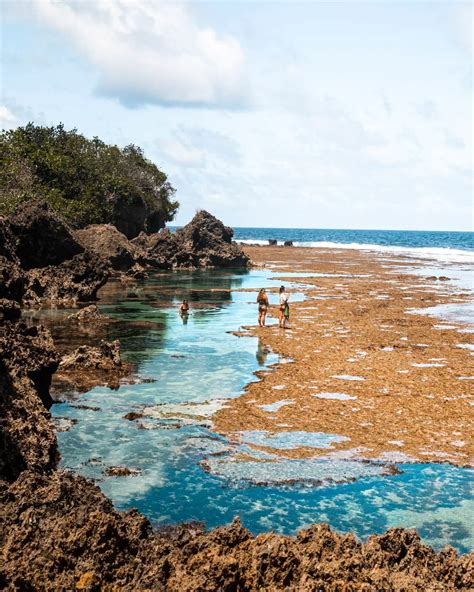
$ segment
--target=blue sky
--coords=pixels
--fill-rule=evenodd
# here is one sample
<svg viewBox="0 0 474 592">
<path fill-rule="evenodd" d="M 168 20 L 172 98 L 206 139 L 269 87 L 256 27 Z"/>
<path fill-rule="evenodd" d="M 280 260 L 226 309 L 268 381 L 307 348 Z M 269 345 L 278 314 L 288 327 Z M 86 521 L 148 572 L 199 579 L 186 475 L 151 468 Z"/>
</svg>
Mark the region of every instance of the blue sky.
<svg viewBox="0 0 474 592">
<path fill-rule="evenodd" d="M 168 174 L 181 204 L 176 223 L 186 223 L 198 208 L 205 208 L 233 226 L 473 230 L 472 177 L 472 7 L 471 3 L 424 1 L 275 2 L 263 1 L 170 3 L 150 0 L 2 0 L 2 25 L 0 126 L 7 128 L 31 122 L 50 125 L 61 121 L 85 134 L 123 145 L 133 142 L 144 148 L 146 155 Z"/>
</svg>

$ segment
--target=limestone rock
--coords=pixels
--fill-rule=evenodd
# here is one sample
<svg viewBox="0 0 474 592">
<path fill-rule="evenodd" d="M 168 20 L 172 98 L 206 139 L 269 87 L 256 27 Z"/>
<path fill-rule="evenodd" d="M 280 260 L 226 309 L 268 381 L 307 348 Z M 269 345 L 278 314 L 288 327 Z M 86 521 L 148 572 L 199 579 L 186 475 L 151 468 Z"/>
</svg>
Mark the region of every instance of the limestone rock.
<svg viewBox="0 0 474 592">
<path fill-rule="evenodd" d="M 59 359 L 50 335 L 43 327 L 28 327 L 21 322 L 14 325 L 7 324 L 3 326 L 0 338 L 0 478 L 11 480 L 17 477 L 22 470 L 31 469 L 42 472 L 54 469 L 58 458 L 55 434 L 48 410 L 52 402 L 49 392 L 52 376 L 58 365 Z"/>
<path fill-rule="evenodd" d="M 11 231 L 16 241 L 15 251 L 21 263 L 21 267 L 25 270 L 59 264 L 80 253 L 84 250 L 74 237 L 71 229 L 53 210 L 45 201 L 33 199 L 20 205 L 18 211 L 9 219 Z"/>
<path fill-rule="evenodd" d="M 77 312 L 67 316 L 67 319 L 75 323 L 84 323 L 88 324 L 93 323 L 100 323 L 108 320 L 109 317 L 107 317 L 101 314 L 96 304 L 92 304 L 81 309 Z"/>
<path fill-rule="evenodd" d="M 137 262 L 143 261 L 143 254 L 140 248 L 128 240 L 126 236 L 119 231 L 115 226 L 108 224 L 98 224 L 94 225 L 90 225 L 83 229 L 76 231 L 75 235 L 78 241 L 85 248 L 109 261 L 113 269 L 123 271 L 130 269 Z"/>
<path fill-rule="evenodd" d="M 52 305 L 74 305 L 78 302 L 95 300 L 97 292 L 106 282 L 110 274 L 110 269 L 107 262 L 88 252 L 84 252 L 57 266 L 50 266 L 45 268 L 33 269 L 27 272 L 27 285 L 23 300 L 26 305 L 33 305 L 46 302 Z"/>
</svg>

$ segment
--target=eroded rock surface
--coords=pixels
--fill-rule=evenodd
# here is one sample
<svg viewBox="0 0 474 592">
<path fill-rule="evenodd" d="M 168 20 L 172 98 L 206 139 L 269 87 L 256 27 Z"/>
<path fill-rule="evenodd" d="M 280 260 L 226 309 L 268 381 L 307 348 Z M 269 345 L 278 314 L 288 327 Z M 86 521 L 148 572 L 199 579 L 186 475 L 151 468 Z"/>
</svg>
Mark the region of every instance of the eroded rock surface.
<svg viewBox="0 0 474 592">
<path fill-rule="evenodd" d="M 421 544 L 415 532 L 394 529 L 381 536 L 373 536 L 364 544 L 358 543 L 352 535 L 337 535 L 326 525 L 315 525 L 294 538 L 270 533 L 254 538 L 237 520 L 229 527 L 221 527 L 207 534 L 197 526 L 183 526 L 169 529 L 162 533 L 154 533 L 148 521 L 136 511 L 118 513 L 97 487 L 85 479 L 62 472 L 55 472 L 50 478 L 26 471 L 13 485 L 0 484 L 0 538 L 4 560 L 0 572 L 0 586 L 4 589 L 52 590 L 85 588 L 95 590 L 219 591 L 293 590 L 309 591 L 364 590 L 372 592 L 401 590 L 412 591 L 425 590 L 440 591 L 469 590 L 472 583 L 472 556 L 457 557 L 452 548 L 438 554 Z"/>
<path fill-rule="evenodd" d="M 120 379 L 131 371 L 131 365 L 122 362 L 120 350 L 120 343 L 117 339 L 111 343 L 102 339 L 98 347 L 83 345 L 79 347 L 73 352 L 64 356 L 61 361 L 55 378 L 61 382 L 66 382 L 73 385 L 80 391 L 86 391 L 97 385 L 104 384 L 112 388 L 118 388 Z"/>
<path fill-rule="evenodd" d="M 96 304 L 92 304 L 81 309 L 77 312 L 72 314 L 67 317 L 71 322 L 82 324 L 80 323 L 91 324 L 106 322 L 109 318 L 101 314 Z"/>
<path fill-rule="evenodd" d="M 9 220 L 12 233 L 16 242 L 15 251 L 21 263 L 22 268 L 26 270 L 39 267 L 45 267 L 49 265 L 58 265 L 80 253 L 84 250 L 74 237 L 71 229 L 54 211 L 45 201 L 35 199 L 21 204 L 17 212 Z"/>
<path fill-rule="evenodd" d="M 28 327 L 22 323 L 11 324 L 6 322 L 0 329 L 0 477 L 9 480 L 16 478 L 21 471 L 28 468 L 41 472 L 51 470 L 55 467 L 58 455 L 55 434 L 48 410 L 52 403 L 49 393 L 51 378 L 59 363 L 59 359 L 49 333 L 42 327 Z"/>
<path fill-rule="evenodd" d="M 132 242 L 145 251 L 147 262 L 152 266 L 164 269 L 191 269 L 211 267 L 219 268 L 234 267 L 248 267 L 249 259 L 240 246 L 232 241 L 233 231 L 230 227 L 226 227 L 223 223 L 206 211 L 199 211 L 190 223 L 173 234 L 167 229 L 153 235 L 141 234 Z"/>
<path fill-rule="evenodd" d="M 94 300 L 98 291 L 106 282 L 109 277 L 110 269 L 107 262 L 88 252 L 84 252 L 59 265 L 29 270 L 27 274 L 27 284 L 23 298 L 23 303 L 27 305 L 36 305 L 44 302 L 54 305 L 74 305 L 78 302 Z"/>
<path fill-rule="evenodd" d="M 98 224 L 88 226 L 81 230 L 76 231 L 76 237 L 82 246 L 101 257 L 106 258 L 110 263 L 113 269 L 121 271 L 125 271 L 131 268 L 135 263 L 143 261 L 144 256 L 140 248 L 132 242 L 114 226 L 109 224 Z"/>
</svg>

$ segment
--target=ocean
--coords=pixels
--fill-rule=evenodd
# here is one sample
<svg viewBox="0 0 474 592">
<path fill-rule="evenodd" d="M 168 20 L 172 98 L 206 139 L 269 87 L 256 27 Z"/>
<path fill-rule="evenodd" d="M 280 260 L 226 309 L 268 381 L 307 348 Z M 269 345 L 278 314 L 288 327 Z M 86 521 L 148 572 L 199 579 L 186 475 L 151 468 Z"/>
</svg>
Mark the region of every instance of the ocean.
<svg viewBox="0 0 474 592">
<path fill-rule="evenodd" d="M 474 232 L 414 231 L 376 230 L 318 229 L 286 228 L 247 228 L 235 227 L 234 232 L 234 239 L 242 243 L 267 245 L 269 239 L 277 240 L 279 245 L 286 241 L 292 241 L 295 246 L 330 248 L 354 248 L 386 252 L 397 253 L 424 259 L 435 259 L 440 261 L 466 263 L 474 262 Z"/>
</svg>

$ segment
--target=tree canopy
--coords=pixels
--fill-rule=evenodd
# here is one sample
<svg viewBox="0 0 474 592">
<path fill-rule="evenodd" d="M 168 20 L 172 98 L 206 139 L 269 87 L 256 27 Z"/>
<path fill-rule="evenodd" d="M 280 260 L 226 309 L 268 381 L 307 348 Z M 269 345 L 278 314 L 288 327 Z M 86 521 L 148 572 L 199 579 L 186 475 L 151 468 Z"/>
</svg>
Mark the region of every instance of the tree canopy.
<svg viewBox="0 0 474 592">
<path fill-rule="evenodd" d="M 175 190 L 169 182 L 165 173 L 144 156 L 142 149 L 132 144 L 123 148 L 105 143 L 97 137 L 89 139 L 78 133 L 76 129 L 66 130 L 63 124 L 51 127 L 29 125 L 0 133 L 0 214 L 10 214 L 14 212 L 18 204 L 33 197 L 43 198 L 68 221 L 72 227 L 79 228 L 92 223 L 108 223 L 117 224 L 117 216 L 123 217 L 128 208 L 144 207 L 147 219 L 154 221 L 152 230 L 173 219 L 179 205 L 174 199 Z"/>
</svg>

